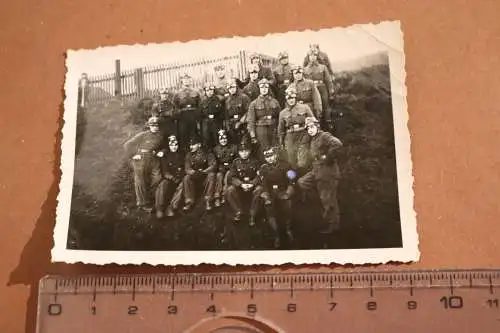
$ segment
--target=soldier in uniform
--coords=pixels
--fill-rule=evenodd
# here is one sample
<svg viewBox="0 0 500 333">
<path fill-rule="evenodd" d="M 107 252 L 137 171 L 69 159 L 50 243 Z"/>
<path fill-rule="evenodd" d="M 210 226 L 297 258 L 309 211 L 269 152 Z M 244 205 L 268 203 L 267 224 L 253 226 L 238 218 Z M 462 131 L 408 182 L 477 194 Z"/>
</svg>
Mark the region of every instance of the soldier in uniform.
<svg viewBox="0 0 500 333">
<path fill-rule="evenodd" d="M 188 211 L 194 206 L 195 198 L 195 183 L 198 181 L 204 181 L 204 198 L 207 212 L 212 209 L 211 203 L 213 198 L 215 181 L 216 161 L 214 155 L 201 145 L 201 142 L 195 138 L 190 140 L 190 151 L 186 154 L 185 163 L 185 175 L 183 181 L 185 201 L 184 211 Z"/>
<path fill-rule="evenodd" d="M 201 110 L 201 129 L 204 147 L 211 150 L 217 142 L 217 131 L 223 128 L 224 110 L 223 98 L 215 94 L 215 86 L 211 84 L 207 84 L 204 89 L 206 98 L 202 100 L 200 108 Z"/>
<path fill-rule="evenodd" d="M 237 148 L 234 144 L 229 144 L 227 134 L 225 130 L 220 130 L 218 134 L 218 139 L 219 143 L 214 149 L 214 154 L 217 161 L 217 169 L 215 189 L 214 198 L 215 199 L 214 203 L 215 207 L 220 207 L 225 201 L 225 195 L 227 188 L 227 178 L 228 172 L 233 161 L 237 155 Z"/>
<path fill-rule="evenodd" d="M 179 140 L 182 145 L 184 145 L 197 135 L 197 129 L 199 118 L 199 109 L 202 97 L 199 91 L 191 87 L 191 77 L 186 73 L 181 79 L 182 88 L 174 95 L 174 104 L 178 112 L 178 128 Z"/>
<path fill-rule="evenodd" d="M 155 187 L 161 179 L 161 174 L 159 162 L 155 154 L 161 150 L 163 138 L 159 130 L 159 121 L 158 117 L 151 117 L 146 124 L 150 129 L 141 132 L 124 143 L 124 148 L 128 157 L 132 159 L 131 164 L 134 176 L 134 182 L 137 206 L 148 212 L 152 212 L 151 201 L 151 194 L 150 189 Z"/>
<path fill-rule="evenodd" d="M 156 189 L 155 197 L 156 209 L 156 214 L 158 219 L 163 218 L 165 214 L 169 217 L 174 216 L 176 211 L 179 207 L 182 198 L 183 190 L 183 185 L 182 180 L 184 176 L 184 156 L 179 150 L 179 144 L 177 139 L 174 135 L 168 136 L 168 150 L 162 150 L 156 154 L 159 158 L 162 175 L 162 179 Z M 167 209 L 165 210 L 166 203 L 169 202 Z"/>
<path fill-rule="evenodd" d="M 322 104 L 323 128 L 328 128 L 329 130 L 333 128 L 333 117 L 331 113 L 330 103 L 329 102 L 333 97 L 334 92 L 333 87 L 332 78 L 327 67 L 325 65 L 318 63 L 318 50 L 313 49 L 309 53 L 309 63 L 304 69 L 304 77 L 313 81 L 315 84 L 321 97 Z"/>
<path fill-rule="evenodd" d="M 243 89 L 243 93 L 244 93 L 249 97 L 251 101 L 255 100 L 260 94 L 259 85 L 258 86 L 259 78 L 259 69 L 258 65 L 250 65 L 248 71 L 249 78 L 248 81 Z"/>
<path fill-rule="evenodd" d="M 306 118 L 306 125 L 308 134 L 311 138 L 309 149 L 312 165 L 308 173 L 298 179 L 298 184 L 300 189 L 306 191 L 316 189 L 319 195 L 321 203 L 323 207 L 323 218 L 327 224 L 327 228 L 321 233 L 331 233 L 338 229 L 340 224 L 340 220 L 337 193 L 337 189 L 340 176 L 340 170 L 337 161 L 337 156 L 343 145 L 341 141 L 329 133 L 321 130 L 319 125 L 319 121 L 315 118 Z"/>
<path fill-rule="evenodd" d="M 226 76 L 226 68 L 224 64 L 219 64 L 221 65 L 216 65 L 214 68 L 215 76 L 215 80 L 214 84 L 215 88 L 215 94 L 221 97 L 221 99 L 224 99 L 228 97 L 229 93 L 227 89 L 227 84 L 228 86 L 229 81 Z"/>
<path fill-rule="evenodd" d="M 238 85 L 236 79 L 229 81 L 228 88 L 229 95 L 225 102 L 225 109 L 226 129 L 232 142 L 240 142 L 246 134 L 246 115 L 250 102 L 251 102 L 249 97 L 238 89 Z"/>
<path fill-rule="evenodd" d="M 266 78 L 259 81 L 260 94 L 257 99 L 250 103 L 247 115 L 247 126 L 252 143 L 259 143 L 260 151 L 262 152 L 275 144 L 277 133 L 277 126 L 280 109 L 278 101 L 269 95 L 270 83 Z"/>
<path fill-rule="evenodd" d="M 250 156 L 251 150 L 250 146 L 244 142 L 238 146 L 238 153 L 239 157 L 234 160 L 229 171 L 227 180 L 228 184 L 226 195 L 228 202 L 235 212 L 234 221 L 238 223 L 241 219 L 243 214 L 242 198 L 243 194 L 247 194 L 252 197 L 252 200 L 250 208 L 250 222 L 253 223 L 256 214 L 258 198 L 257 185 L 259 180 L 257 172 L 259 168 L 259 164 L 258 161 Z"/>
<path fill-rule="evenodd" d="M 264 78 L 268 80 L 271 87 L 271 89 L 273 89 L 276 83 L 276 79 L 273 72 L 271 68 L 263 65 L 262 62 L 261 57 L 257 54 L 255 53 L 250 56 L 250 64 L 253 66 L 257 66 L 258 70 L 258 79 L 261 80 Z M 245 81 L 246 82 L 250 82 L 250 76 L 248 75 Z"/>
<path fill-rule="evenodd" d="M 280 64 L 274 68 L 274 73 L 277 87 L 276 92 L 276 96 L 282 109 L 286 106 L 285 91 L 289 85 L 293 81 L 292 67 L 289 63 L 289 58 L 287 52 L 279 52 L 278 57 Z"/>
<path fill-rule="evenodd" d="M 324 52 L 320 50 L 319 44 L 310 44 L 310 48 L 308 52 L 313 51 L 318 54 L 318 58 L 317 61 L 321 64 L 326 66 L 330 75 L 333 76 L 333 73 L 331 63 L 329 58 L 327 54 Z M 303 65 L 305 68 L 309 64 L 310 60 L 309 54 L 307 54 L 304 59 Z"/>
<path fill-rule="evenodd" d="M 264 152 L 265 159 L 266 163 L 261 166 L 259 172 L 261 183 L 260 197 L 263 199 L 267 220 L 274 233 L 275 238 L 274 245 L 277 249 L 281 244 L 280 231 L 276 218 L 276 213 L 279 208 L 284 224 L 286 233 L 289 241 L 293 241 L 293 236 L 291 226 L 291 215 L 292 207 L 291 198 L 295 191 L 294 189 L 296 173 L 291 167 L 289 163 L 278 158 L 278 152 L 276 148 L 270 148 Z"/>
<path fill-rule="evenodd" d="M 287 107 L 280 112 L 278 124 L 278 135 L 280 146 L 284 148 L 287 154 L 288 163 L 295 169 L 306 167 L 307 162 L 308 146 L 309 137 L 307 134 L 305 127 L 305 119 L 309 117 L 313 117 L 313 113 L 307 104 L 297 104 L 296 99 L 297 93 L 294 87 L 289 87 L 286 92 Z"/>
<path fill-rule="evenodd" d="M 289 86 L 292 87 L 296 90 L 297 94 L 297 102 L 307 104 L 317 118 L 320 119 L 322 118 L 322 105 L 321 96 L 316 86 L 313 81 L 304 77 L 304 72 L 303 68 L 299 65 L 292 66 L 292 71 L 294 78 L 294 82 Z"/>
<path fill-rule="evenodd" d="M 177 126 L 175 114 L 175 106 L 172 98 L 168 93 L 167 89 L 163 88 L 159 90 L 160 92 L 159 100 L 155 101 L 152 108 L 152 115 L 158 117 L 160 122 L 160 131 L 163 135 L 165 139 L 172 135 L 177 136 Z"/>
</svg>

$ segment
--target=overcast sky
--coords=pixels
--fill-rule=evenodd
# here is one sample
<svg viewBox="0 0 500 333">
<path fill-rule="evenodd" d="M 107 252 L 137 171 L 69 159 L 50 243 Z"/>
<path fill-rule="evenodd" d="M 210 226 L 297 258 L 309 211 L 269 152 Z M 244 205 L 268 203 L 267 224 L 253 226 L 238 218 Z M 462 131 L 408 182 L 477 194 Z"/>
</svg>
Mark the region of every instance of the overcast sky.
<svg viewBox="0 0 500 333">
<path fill-rule="evenodd" d="M 358 25 L 347 28 L 338 28 L 310 31 L 292 32 L 255 37 L 241 37 L 194 41 L 182 43 L 178 42 L 161 44 L 106 47 L 93 50 L 68 51 L 68 67 L 80 73 L 87 72 L 89 76 L 101 74 L 113 73 L 115 59 L 120 59 L 122 69 L 130 69 L 147 65 L 166 64 L 180 61 L 188 63 L 201 57 L 210 58 L 226 56 L 236 54 L 241 50 L 266 54 L 275 57 L 280 51 L 288 50 L 291 63 L 301 63 L 311 43 L 318 43 L 323 51 L 327 52 L 332 62 L 340 62 L 383 51 L 390 51 L 394 49 L 401 49 L 402 39 L 399 22 L 384 22 L 376 25 Z"/>
</svg>

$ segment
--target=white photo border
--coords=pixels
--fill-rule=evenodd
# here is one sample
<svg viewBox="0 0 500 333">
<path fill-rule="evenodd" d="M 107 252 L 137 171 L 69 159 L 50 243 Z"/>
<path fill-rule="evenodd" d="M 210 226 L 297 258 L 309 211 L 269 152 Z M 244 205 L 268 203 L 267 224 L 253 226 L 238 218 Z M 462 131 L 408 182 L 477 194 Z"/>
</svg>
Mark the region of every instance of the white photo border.
<svg viewBox="0 0 500 333">
<path fill-rule="evenodd" d="M 157 44 L 103 47 L 92 50 L 68 50 L 66 64 L 67 70 L 64 87 L 65 95 L 61 148 L 62 152 L 60 167 L 61 175 L 57 200 L 56 223 L 53 234 L 54 246 L 51 251 L 52 262 L 103 264 L 195 265 L 204 264 L 251 265 L 312 264 L 381 264 L 389 262 L 416 262 L 420 257 L 416 213 L 414 209 L 414 199 L 410 134 L 408 126 L 407 94 L 403 34 L 400 21 L 385 21 L 377 24 L 360 24 L 344 27 L 296 32 L 303 38 L 320 31 L 343 29 L 347 32 L 354 31 L 365 33 L 379 42 L 387 52 L 389 60 L 394 130 L 397 167 L 397 175 L 402 241 L 403 247 L 397 248 L 347 249 L 303 250 L 273 250 L 231 251 L 227 250 L 209 251 L 114 251 L 74 250 L 66 248 L 69 227 L 75 162 L 75 148 L 78 87 L 76 83 L 80 77 L 87 52 L 96 53 L 112 53 L 121 54 Z M 238 37 L 213 39 L 230 41 L 235 39 L 264 38 L 268 36 Z M 210 41 L 208 40 L 197 40 L 184 43 L 177 42 L 168 44 L 177 46 Z M 274 35 L 285 36 L 289 33 L 279 33 Z"/>
</svg>

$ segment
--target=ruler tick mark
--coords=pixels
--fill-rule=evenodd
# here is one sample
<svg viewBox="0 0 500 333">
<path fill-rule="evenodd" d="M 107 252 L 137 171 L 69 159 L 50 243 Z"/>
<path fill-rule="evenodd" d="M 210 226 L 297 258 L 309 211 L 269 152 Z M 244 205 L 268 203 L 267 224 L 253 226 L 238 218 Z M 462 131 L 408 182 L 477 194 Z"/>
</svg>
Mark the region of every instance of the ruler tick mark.
<svg viewBox="0 0 500 333">
<path fill-rule="evenodd" d="M 409 279 L 410 287 L 410 296 L 413 296 L 414 292 L 413 291 L 413 279 L 411 275 Z"/>
<path fill-rule="evenodd" d="M 329 280 L 330 284 L 330 298 L 333 298 L 333 281 L 331 275 L 330 277 L 330 282 Z"/>
<path fill-rule="evenodd" d="M 234 281 L 232 277 L 230 280 L 230 289 L 231 293 L 234 293 Z"/>
<path fill-rule="evenodd" d="M 175 280 L 173 276 L 171 280 L 172 288 L 170 298 L 172 302 L 175 298 Z"/>
<path fill-rule="evenodd" d="M 452 296 L 454 294 L 453 279 L 451 275 L 450 275 L 449 279 L 450 287 L 450 292 Z"/>
<path fill-rule="evenodd" d="M 469 274 L 469 287 L 472 288 L 473 288 L 473 275 L 471 274 Z"/>
<path fill-rule="evenodd" d="M 489 290 L 490 294 L 493 294 L 494 292 L 493 287 L 491 274 L 489 277 Z"/>
<path fill-rule="evenodd" d="M 250 298 L 253 299 L 254 297 L 254 281 L 252 278 L 250 282 L 251 282 L 250 288 L 251 286 L 250 294 Z"/>
<path fill-rule="evenodd" d="M 370 291 L 370 297 L 373 297 L 374 292 L 373 287 L 373 280 L 371 276 L 369 277 Z"/>
<path fill-rule="evenodd" d="M 290 279 L 290 297 L 293 298 L 294 296 L 294 288 L 293 279 Z"/>
<path fill-rule="evenodd" d="M 132 300 L 135 301 L 136 287 L 136 279 L 134 278 L 132 278 Z"/>
</svg>

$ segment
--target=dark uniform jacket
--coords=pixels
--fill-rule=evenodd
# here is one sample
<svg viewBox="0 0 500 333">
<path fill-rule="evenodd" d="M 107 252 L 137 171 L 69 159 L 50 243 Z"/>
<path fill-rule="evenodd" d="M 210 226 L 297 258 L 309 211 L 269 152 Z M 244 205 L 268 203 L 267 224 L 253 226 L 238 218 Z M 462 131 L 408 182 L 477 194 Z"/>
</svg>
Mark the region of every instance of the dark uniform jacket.
<svg viewBox="0 0 500 333">
<path fill-rule="evenodd" d="M 280 109 L 280 105 L 276 99 L 268 95 L 264 96 L 260 95 L 257 99 L 250 103 L 249 108 L 247 115 L 248 130 L 251 136 L 255 138 L 255 126 L 270 126 L 276 124 L 278 120 Z"/>
<path fill-rule="evenodd" d="M 168 150 L 164 150 L 164 156 L 160 158 L 160 163 L 163 177 L 169 180 L 176 181 L 180 181 L 184 174 L 184 164 L 185 162 L 183 154 L 178 151 L 176 152 L 172 152 Z"/>
<path fill-rule="evenodd" d="M 218 144 L 214 149 L 214 154 L 216 158 L 217 162 L 217 171 L 222 173 L 226 173 L 230 168 L 232 163 L 237 155 L 237 146 L 228 144 L 225 146 Z"/>
<path fill-rule="evenodd" d="M 309 151 L 313 165 L 313 168 L 323 166 L 327 166 L 333 170 L 336 176 L 340 176 L 340 172 L 337 161 L 338 154 L 343 145 L 341 141 L 330 133 L 320 130 L 315 136 L 311 138 L 310 143 L 310 147 Z M 322 159 L 322 156 L 325 156 L 325 159 Z"/>
<path fill-rule="evenodd" d="M 199 91 L 191 87 L 183 87 L 174 95 L 174 104 L 181 114 L 186 111 L 191 111 L 196 110 L 199 108 L 201 100 L 201 95 Z"/>
<path fill-rule="evenodd" d="M 259 164 L 258 161 L 250 157 L 247 159 L 242 159 L 238 157 L 233 162 L 230 169 L 228 177 L 228 182 L 237 187 L 239 187 L 244 183 L 249 184 L 253 184 L 254 188 L 258 183 L 258 177 L 257 173 L 259 168 Z"/>
<path fill-rule="evenodd" d="M 163 117 L 173 117 L 175 114 L 175 107 L 172 97 L 163 100 L 159 98 L 155 100 L 152 109 L 152 116 Z"/>
<path fill-rule="evenodd" d="M 305 117 L 313 117 L 313 113 L 307 104 L 297 104 L 292 107 L 288 106 L 280 112 L 279 116 L 278 129 L 278 135 L 281 143 L 282 142 L 287 133 L 297 132 L 305 130 Z"/>
<path fill-rule="evenodd" d="M 246 114 L 251 101 L 249 97 L 245 93 L 241 92 L 238 92 L 234 95 L 229 95 L 226 99 L 225 103 L 226 119 L 227 122 L 233 122 L 240 121 L 242 117 Z"/>
<path fill-rule="evenodd" d="M 333 75 L 332 67 L 331 64 L 330 60 L 328 56 L 325 52 L 321 51 L 319 51 L 317 58 L 318 63 L 325 65 L 331 75 Z M 304 59 L 303 66 L 304 68 L 307 67 L 310 61 L 309 62 L 309 57 L 307 54 L 306 57 Z"/>
<path fill-rule="evenodd" d="M 272 69 L 269 67 L 261 65 L 259 65 L 259 70 L 257 82 L 264 78 L 266 78 L 269 82 L 270 80 L 270 85 L 271 87 L 275 85 L 276 83 L 276 79 Z M 250 82 L 250 75 L 248 72 L 246 77 L 245 82 L 246 83 Z"/>
<path fill-rule="evenodd" d="M 303 78 L 305 79 L 299 81 L 295 81 L 289 86 L 293 86 L 296 90 L 297 94 L 297 102 L 302 102 L 308 104 L 314 113 L 317 117 L 321 116 L 322 104 L 321 97 L 315 83 L 311 80 Z"/>
<path fill-rule="evenodd" d="M 243 89 L 243 93 L 244 93 L 249 97 L 251 101 L 255 100 L 260 94 L 260 91 L 258 83 L 259 80 L 257 78 L 257 80 L 249 82 L 246 85 Z"/>
<path fill-rule="evenodd" d="M 292 66 L 290 64 L 284 65 L 279 64 L 279 65 L 275 67 L 274 72 L 275 77 L 277 86 L 283 90 L 292 82 L 293 78 L 292 70 Z"/>
<path fill-rule="evenodd" d="M 264 191 L 270 194 L 274 192 L 285 192 L 289 194 L 289 195 L 293 194 L 294 186 L 294 182 L 287 177 L 287 172 L 292 169 L 289 163 L 283 160 L 278 160 L 275 164 L 265 163 L 260 167 L 259 173 L 261 181 L 261 185 Z"/>
<path fill-rule="evenodd" d="M 217 95 L 223 99 L 227 98 L 229 94 L 227 87 L 228 81 L 228 79 L 226 78 L 221 78 L 223 79 L 217 78 L 215 80 L 215 95 Z"/>
<path fill-rule="evenodd" d="M 224 105 L 221 97 L 215 94 L 208 98 L 204 99 L 201 103 L 200 107 L 201 113 L 201 117 L 203 120 L 218 121 L 222 121 L 224 117 Z"/>
<path fill-rule="evenodd" d="M 325 85 L 327 89 L 329 95 L 332 96 L 333 94 L 333 89 L 332 78 L 326 66 L 316 62 L 310 64 L 304 68 L 304 77 L 311 80 L 318 85 Z"/>
<path fill-rule="evenodd" d="M 216 161 L 214 155 L 211 153 L 207 152 L 203 149 L 199 149 L 194 152 L 189 151 L 186 155 L 185 162 L 185 172 L 188 174 L 192 174 L 195 172 L 202 172 L 206 173 L 215 172 L 216 166 Z"/>
<path fill-rule="evenodd" d="M 137 134 L 129 140 L 125 142 L 124 146 L 126 153 L 129 158 L 136 154 L 152 155 L 152 156 L 162 149 L 163 137 L 161 133 L 159 132 L 154 133 L 149 130 L 147 130 Z"/>
</svg>

